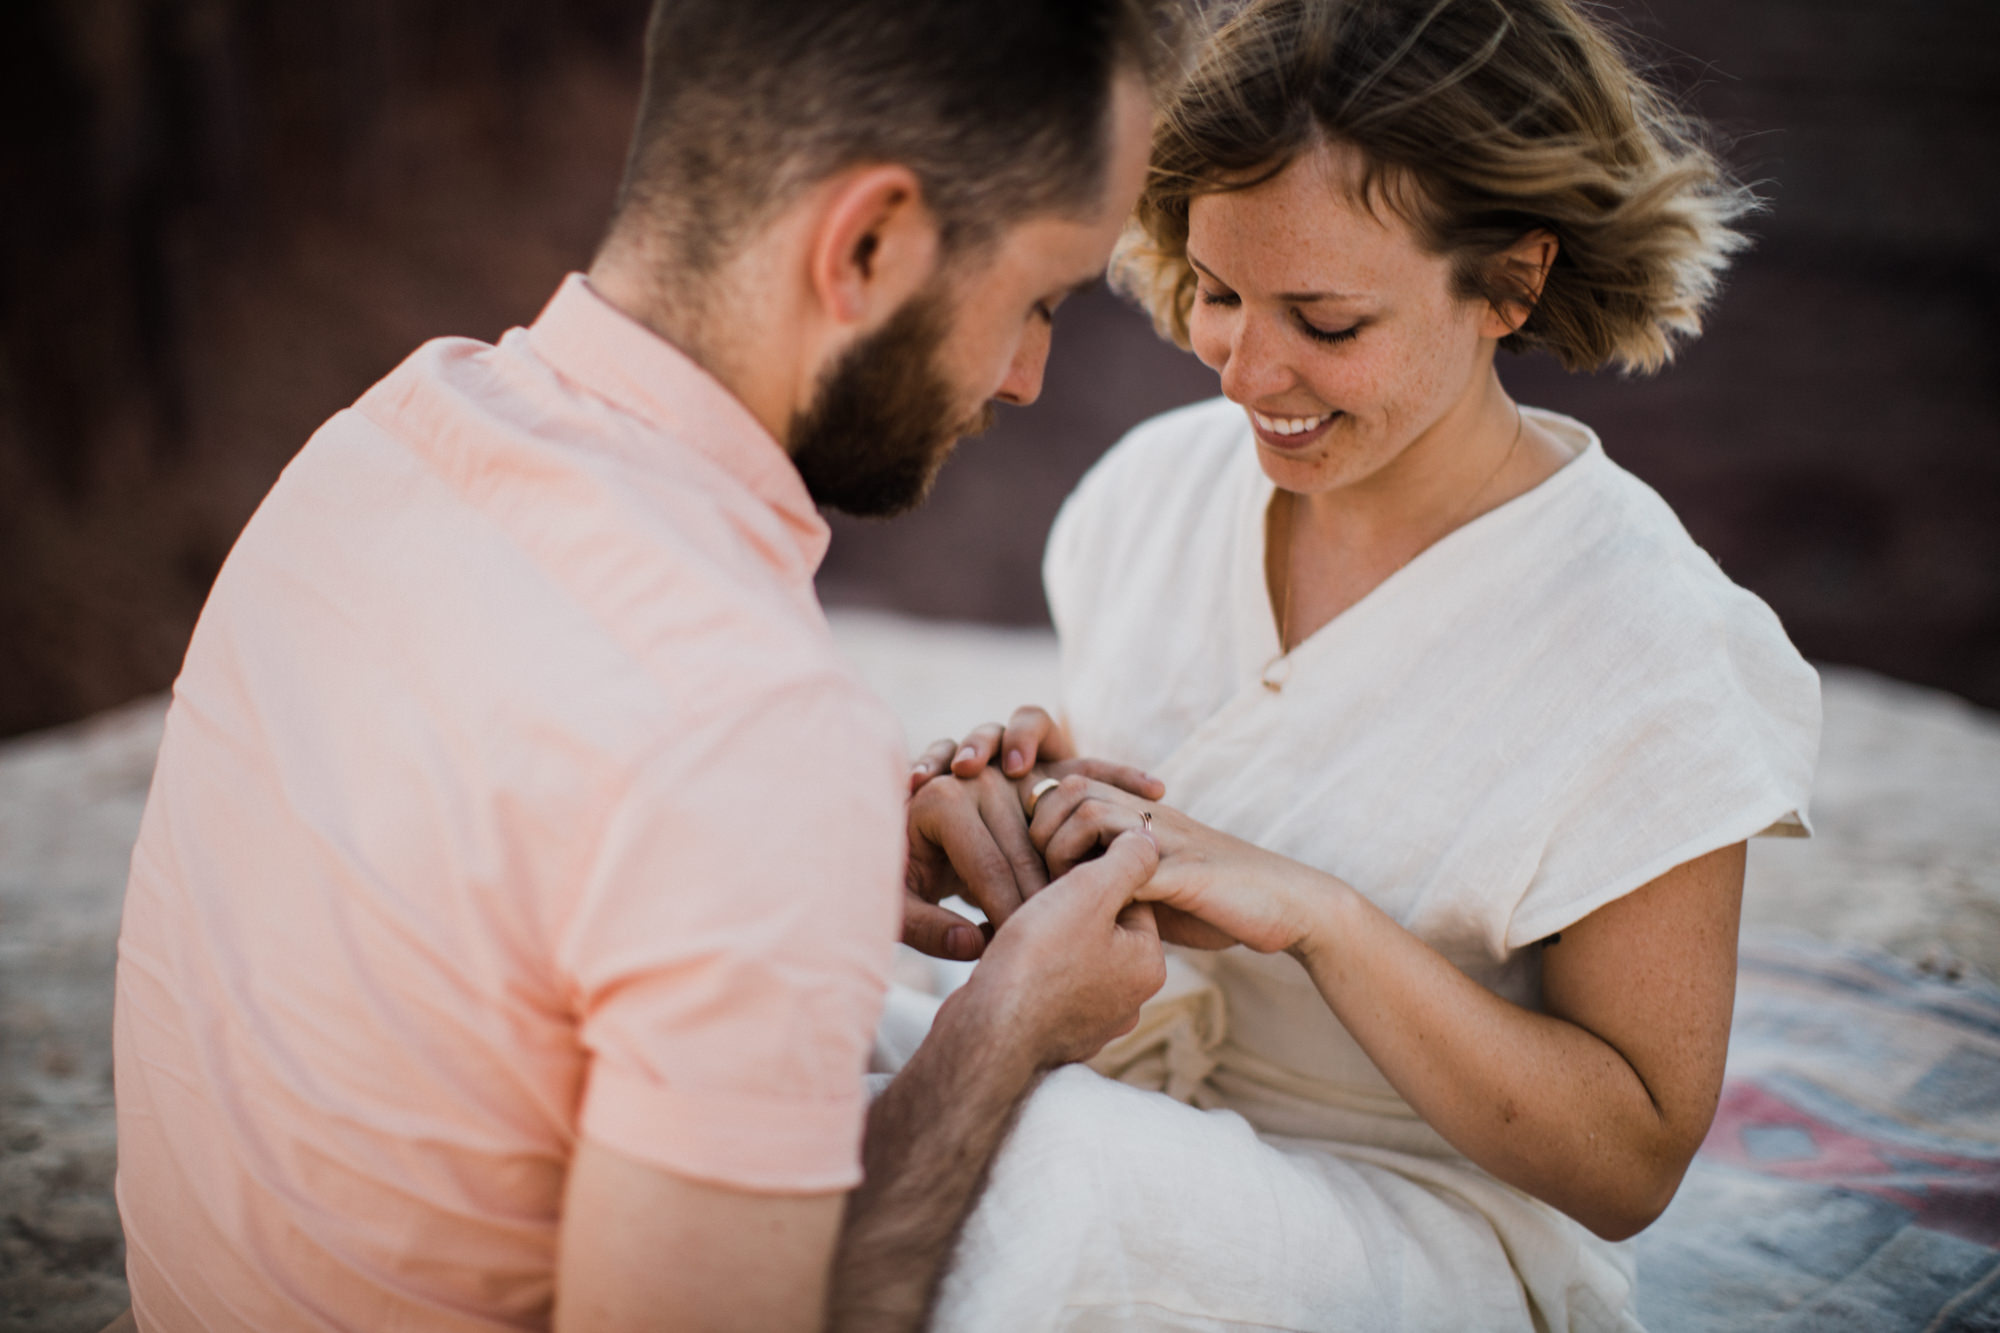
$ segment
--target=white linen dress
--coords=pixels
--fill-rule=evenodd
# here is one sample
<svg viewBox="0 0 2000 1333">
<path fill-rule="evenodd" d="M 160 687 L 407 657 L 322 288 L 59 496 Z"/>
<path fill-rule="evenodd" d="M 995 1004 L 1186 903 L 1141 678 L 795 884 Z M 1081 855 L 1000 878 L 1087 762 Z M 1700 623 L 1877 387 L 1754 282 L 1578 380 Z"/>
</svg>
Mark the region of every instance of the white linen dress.
<svg viewBox="0 0 2000 1333">
<path fill-rule="evenodd" d="M 1528 414 L 1576 455 L 1554 477 L 1443 538 L 1292 652 L 1281 692 L 1259 681 L 1280 648 L 1264 577 L 1265 518 L 1272 495 L 1242 409 L 1219 399 L 1162 416 L 1137 428 L 1096 466 L 1065 505 L 1049 541 L 1044 577 L 1062 648 L 1065 713 L 1081 752 L 1139 764 L 1165 779 L 1168 802 L 1207 824 L 1343 878 L 1490 990 L 1531 1008 L 1540 1002 L 1540 941 L 1678 864 L 1760 833 L 1801 835 L 1819 736 L 1818 680 L 1763 602 L 1730 582 L 1651 489 L 1612 462 L 1587 427 L 1549 412 Z M 1052 1075 L 1026 1104 L 962 1238 L 934 1324 L 940 1330 L 1143 1329 L 1634 1329 L 1632 1255 L 1464 1159 L 1397 1095 L 1291 958 L 1175 950 L 1170 981 L 1136 1030 L 1093 1063 Z"/>
</svg>

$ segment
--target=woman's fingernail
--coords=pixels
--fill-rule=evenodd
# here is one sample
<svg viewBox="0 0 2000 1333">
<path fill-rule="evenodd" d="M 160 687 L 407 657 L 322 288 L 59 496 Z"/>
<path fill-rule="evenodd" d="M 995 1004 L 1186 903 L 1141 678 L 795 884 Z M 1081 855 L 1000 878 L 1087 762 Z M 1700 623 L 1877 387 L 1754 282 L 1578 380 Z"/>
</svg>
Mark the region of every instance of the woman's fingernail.
<svg viewBox="0 0 2000 1333">
<path fill-rule="evenodd" d="M 955 757 L 954 763 L 976 759 L 976 751 L 972 746 L 968 745 L 961 748 Z"/>
<path fill-rule="evenodd" d="M 1017 771 L 1022 768 L 1024 761 L 1022 752 L 1017 749 L 1007 751 L 1006 766 L 1010 771 Z"/>
</svg>

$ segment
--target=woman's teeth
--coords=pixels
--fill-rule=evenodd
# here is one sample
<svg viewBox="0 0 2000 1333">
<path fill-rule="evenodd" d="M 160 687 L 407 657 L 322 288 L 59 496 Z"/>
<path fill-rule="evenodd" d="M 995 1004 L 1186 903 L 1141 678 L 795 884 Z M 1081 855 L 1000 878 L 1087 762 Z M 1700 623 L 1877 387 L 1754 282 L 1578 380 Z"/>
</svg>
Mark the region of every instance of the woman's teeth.
<svg viewBox="0 0 2000 1333">
<path fill-rule="evenodd" d="M 1311 417 L 1273 417 L 1252 411 L 1251 416 L 1261 428 L 1274 435 L 1287 436 L 1301 434 L 1315 429 L 1329 420 L 1335 413 L 1327 413 Z"/>
</svg>

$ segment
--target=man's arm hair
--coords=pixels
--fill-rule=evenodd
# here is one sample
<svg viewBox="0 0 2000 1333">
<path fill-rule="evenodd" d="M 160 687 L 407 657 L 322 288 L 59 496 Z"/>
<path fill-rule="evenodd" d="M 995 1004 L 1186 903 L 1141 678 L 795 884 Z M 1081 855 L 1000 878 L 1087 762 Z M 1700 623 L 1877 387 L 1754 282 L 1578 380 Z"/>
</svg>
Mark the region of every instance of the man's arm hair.
<svg viewBox="0 0 2000 1333">
<path fill-rule="evenodd" d="M 1139 1007 L 1164 982 L 1165 968 L 1151 908 L 1129 900 L 1158 864 L 1151 839 L 1127 834 L 1105 852 L 1037 892 L 999 929 L 970 980 L 943 1004 L 923 1045 L 870 1111 L 864 1147 L 865 1182 L 850 1198 L 833 1274 L 830 1327 L 840 1333 L 911 1333 L 925 1324 L 951 1249 L 1020 1104 L 1046 1068 L 1087 1057 L 1137 1022 Z"/>
<path fill-rule="evenodd" d="M 870 1110 L 864 1149 L 865 1183 L 849 1196 L 836 1259 L 834 1230 L 841 1225 L 841 1195 L 757 1195 L 683 1178 L 584 1140 L 572 1162 L 559 1242 L 555 1333 L 630 1333 L 661 1328 L 797 1331 L 827 1326 L 842 1333 L 909 1333 L 924 1327 L 948 1255 L 1018 1107 L 1040 1075 L 1020 1038 L 1002 1035 L 987 1006 L 960 992 L 941 1009 L 930 1037 Z"/>
<path fill-rule="evenodd" d="M 1018 1044 L 984 1028 L 982 1014 L 959 993 L 940 1010 L 930 1036 L 870 1110 L 863 1154 L 865 1182 L 850 1195 L 835 1264 L 829 1328 L 837 1333 L 899 1333 L 924 1327 L 948 1256 L 1020 1104 L 1040 1075 Z"/>
</svg>

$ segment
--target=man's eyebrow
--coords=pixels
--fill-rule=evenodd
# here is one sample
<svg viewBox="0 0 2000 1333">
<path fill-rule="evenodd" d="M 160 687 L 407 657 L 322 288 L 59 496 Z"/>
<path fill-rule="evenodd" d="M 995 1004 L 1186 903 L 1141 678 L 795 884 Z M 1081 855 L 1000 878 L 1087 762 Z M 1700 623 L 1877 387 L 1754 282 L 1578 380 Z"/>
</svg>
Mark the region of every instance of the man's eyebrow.
<svg viewBox="0 0 2000 1333">
<path fill-rule="evenodd" d="M 1295 291 L 1276 294 L 1276 300 L 1294 304 L 1304 304 L 1323 301 L 1348 301 L 1359 299 L 1351 294 L 1329 291 Z M 1184 254 L 1190 265 L 1212 281 L 1228 286 L 1190 251 L 1184 249 Z"/>
</svg>

